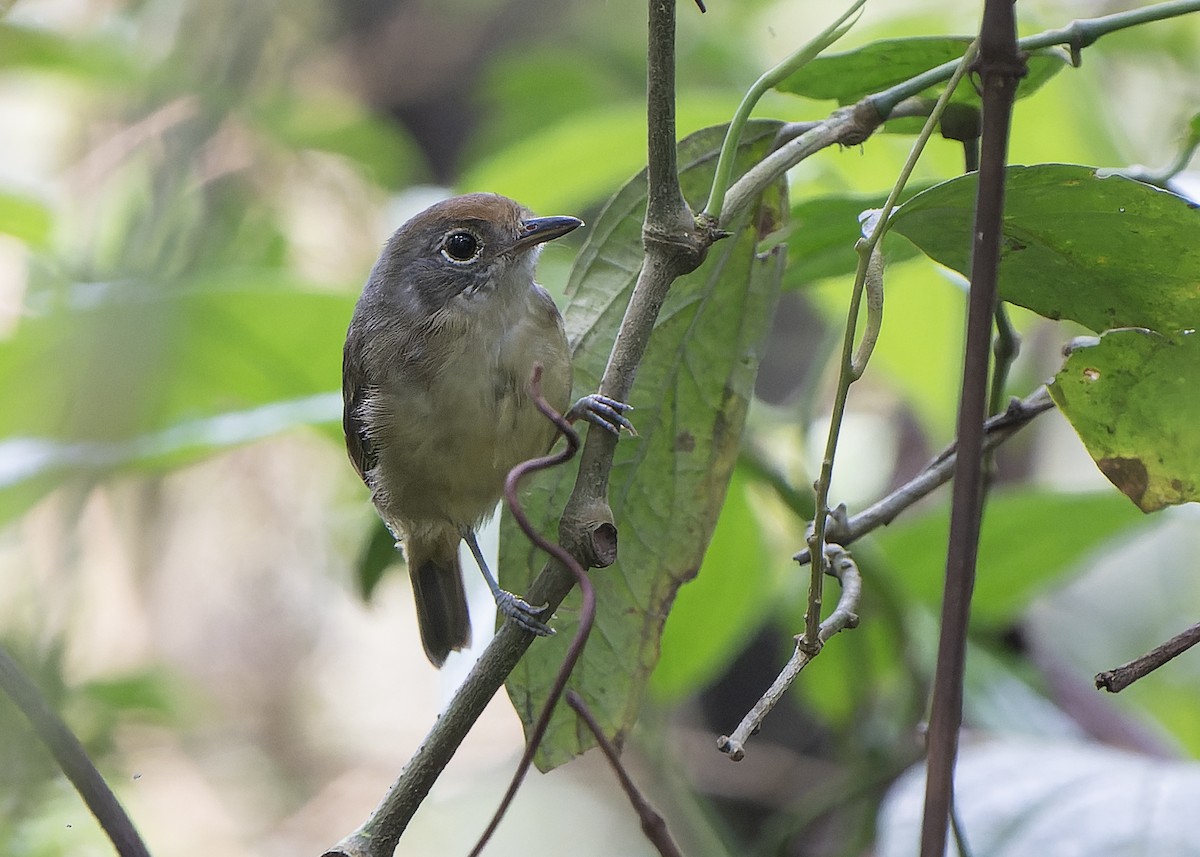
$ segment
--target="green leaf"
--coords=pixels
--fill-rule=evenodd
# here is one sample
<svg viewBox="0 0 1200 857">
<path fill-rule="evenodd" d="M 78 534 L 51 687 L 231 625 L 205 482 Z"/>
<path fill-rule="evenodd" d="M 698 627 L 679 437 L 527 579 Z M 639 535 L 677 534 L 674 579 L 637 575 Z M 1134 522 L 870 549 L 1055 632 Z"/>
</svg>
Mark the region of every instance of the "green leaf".
<svg viewBox="0 0 1200 857">
<path fill-rule="evenodd" d="M 245 272 L 230 272 L 227 290 L 152 290 L 113 284 L 76 286 L 72 306 L 52 308 L 24 319 L 12 338 L 0 343 L 0 389 L 4 389 L 5 407 L 0 410 L 0 519 L 20 512 L 42 494 L 72 476 L 98 477 L 128 467 L 163 467 L 189 460 L 204 452 L 253 439 L 297 425 L 333 422 L 337 418 L 340 348 L 354 299 L 347 295 L 252 287 Z"/>
<path fill-rule="evenodd" d="M 650 687 L 662 699 L 673 700 L 695 691 L 715 679 L 738 654 L 748 638 L 771 613 L 769 602 L 773 588 L 769 578 L 770 562 L 761 538 L 759 523 L 746 495 L 747 478 L 736 469 L 697 579 L 681 589 L 672 607 L 662 635 L 661 657 L 653 673 Z"/>
<path fill-rule="evenodd" d="M 8 234 L 35 248 L 43 248 L 47 245 L 53 222 L 53 216 L 49 208 L 41 202 L 28 196 L 0 190 L 0 233 Z"/>
<path fill-rule="evenodd" d="M 876 41 L 850 51 L 822 55 L 776 86 L 781 91 L 819 100 L 834 100 L 840 105 L 852 104 L 864 97 L 902 83 L 942 64 L 960 59 L 971 41 L 971 37 L 909 37 Z M 1070 64 L 1070 55 L 1058 48 L 1034 50 L 1028 58 L 1028 73 L 1020 82 L 1017 98 L 1025 97 L 1033 93 L 1058 72 Z M 982 103 L 972 81 L 964 79 L 956 89 L 952 101 L 977 106 Z M 936 100 L 945 87 L 944 81 L 921 92 L 920 97 Z M 912 132 L 918 131 L 922 123 L 918 120 L 910 123 Z"/>
<path fill-rule="evenodd" d="M 853 274 L 857 266 L 858 256 L 854 248 L 862 233 L 859 217 L 865 211 L 881 208 L 887 199 L 888 193 L 867 195 L 842 195 L 806 198 L 793 202 L 788 225 L 783 233 L 767 240 L 782 240 L 788 244 L 788 266 L 784 282 L 784 289 L 800 287 L 821 279 Z M 887 257 L 889 265 L 918 255 L 910 243 L 898 241 L 888 245 Z M 900 201 L 910 198 L 929 185 L 907 187 Z"/>
<path fill-rule="evenodd" d="M 115 40 L 93 40 L 69 39 L 45 29 L 0 23 L 0 69 L 16 68 L 58 73 L 102 83 L 134 80 L 138 69 L 133 53 Z"/>
<path fill-rule="evenodd" d="M 1072 319 L 1097 332 L 1118 327 L 1142 327 L 1169 333 L 1196 326 L 1200 318 L 1200 213 L 1183 198 L 1139 182 L 1079 165 L 1048 164 L 1008 167 L 999 287 L 1001 299 L 1024 306 L 1049 319 Z M 910 240 L 934 260 L 968 277 L 977 176 L 971 174 L 937 185 L 899 207 L 892 229 Z"/>
<path fill-rule="evenodd" d="M 147 670 L 109 679 L 92 681 L 80 686 L 77 692 L 97 706 L 98 710 L 111 716 L 119 712 L 137 711 L 165 720 L 182 713 L 181 698 L 181 689 L 168 673 L 151 670 Z"/>
<path fill-rule="evenodd" d="M 355 298 L 348 295 L 254 287 L 251 272 L 229 272 L 231 286 L 224 290 L 123 289 L 123 284 L 92 284 L 78 287 L 71 307 L 55 308 L 23 320 L 14 337 L 0 344 L 0 388 L 5 391 L 6 407 L 0 414 L 0 437 L 33 436 L 63 441 L 123 440 L 191 420 L 334 390 L 340 382 L 340 349 Z"/>
<path fill-rule="evenodd" d="M 964 746 L 955 772 L 954 801 L 975 857 L 1026 857 L 1030 855 L 1104 855 L 1108 857 L 1142 857 L 1146 855 L 1200 857 L 1200 841 L 1194 825 L 1195 807 L 1200 804 L 1200 764 L 1147 757 L 1091 744 L 1021 740 L 993 740 Z M 876 844 L 879 857 L 909 857 L 920 837 L 925 787 L 924 764 L 912 768 L 891 788 L 880 811 Z"/>
<path fill-rule="evenodd" d="M 1177 337 L 1165 337 L 1144 330 L 1110 330 L 1094 346 L 1074 348 L 1049 389 L 1053 398 L 1069 420 L 1104 475 L 1146 513 L 1171 505 L 1200 500 L 1200 357 L 1200 337 L 1190 330 Z"/>
<path fill-rule="evenodd" d="M 544 128 L 488 156 L 465 174 L 457 185 L 465 191 L 487 190 L 511 196 L 539 212 L 569 212 L 606 197 L 611 189 L 645 163 L 646 123 L 644 103 L 630 103 L 573 113 L 554 126 Z M 678 128 L 701 127 L 726 119 L 736 107 L 736 100 L 697 93 L 691 98 L 681 97 L 677 122 Z"/>
<path fill-rule="evenodd" d="M 283 100 L 257 110 L 250 119 L 291 151 L 309 149 L 343 156 L 361 167 L 376 182 L 386 187 L 397 188 L 423 175 L 427 171 L 421 153 L 400 128 L 366 112 L 346 98 L 318 100 Z"/>
<path fill-rule="evenodd" d="M 1002 491 L 990 495 L 981 532 L 977 580 L 972 600 L 973 621 L 995 627 L 1012 622 L 1038 594 L 1048 589 L 1090 552 L 1145 519 L 1112 493 L 1065 494 L 1024 491 Z M 948 510 L 945 506 L 907 522 L 899 521 L 875 535 L 874 541 L 898 572 L 893 584 L 914 599 L 933 608 L 940 604 L 948 530 Z"/>
<path fill-rule="evenodd" d="M 617 448 L 608 495 L 622 539 L 616 564 L 592 573 L 598 604 L 597 622 L 570 684 L 582 695 L 608 734 L 619 743 L 635 720 L 647 680 L 657 660 L 663 624 L 678 586 L 696 575 L 720 510 L 734 463 L 764 339 L 778 292 L 782 254 L 755 255 L 761 236 L 778 228 L 786 213 L 783 183 L 773 187 L 757 210 L 732 228 L 734 235 L 714 245 L 699 270 L 676 281 L 662 310 L 631 396 L 639 438 L 624 438 Z M 596 390 L 641 263 L 641 225 L 646 195 L 644 172 L 626 184 L 605 207 L 578 259 L 568 291 L 567 326 L 575 346 L 576 394 Z M 508 691 L 527 728 L 535 717 L 578 623 L 578 594 L 574 592 L 556 613 L 557 636 L 534 644 L 507 682 Z M 693 207 L 704 204 L 725 130 L 720 126 L 695 133 L 680 143 L 681 185 Z M 522 592 L 545 561 L 505 515 L 501 537 L 501 573 L 506 588 Z M 574 481 L 574 468 L 559 468 L 536 482 L 524 501 L 531 518 L 542 531 L 552 531 Z M 566 707 L 558 711 L 535 762 L 543 769 L 554 767 L 586 749 L 593 742 Z M 753 121 L 746 129 L 735 172 L 743 172 L 769 149 L 779 124 Z"/>
</svg>

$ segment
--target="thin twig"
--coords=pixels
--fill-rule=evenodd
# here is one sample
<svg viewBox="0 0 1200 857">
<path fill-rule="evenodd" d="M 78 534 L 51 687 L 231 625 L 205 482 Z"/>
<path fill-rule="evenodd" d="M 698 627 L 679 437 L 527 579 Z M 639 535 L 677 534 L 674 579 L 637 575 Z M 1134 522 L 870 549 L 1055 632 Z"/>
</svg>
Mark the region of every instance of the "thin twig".
<svg viewBox="0 0 1200 857">
<path fill-rule="evenodd" d="M 1095 678 L 1096 687 L 1113 693 L 1117 693 L 1165 664 L 1180 654 L 1200 642 L 1200 623 L 1197 623 L 1144 655 L 1114 669 L 1098 673 Z"/>
<path fill-rule="evenodd" d="M 0 645 L 0 687 L 27 719 L 93 814 L 121 857 L 149 857 L 149 852 L 120 803 L 92 762 L 76 736 L 47 703 L 38 689 L 4 648 Z"/>
<path fill-rule="evenodd" d="M 580 445 L 578 436 L 568 421 L 551 406 L 542 394 L 541 380 L 543 366 L 535 364 L 530 385 L 531 401 L 543 415 L 554 424 L 567 440 L 567 446 L 562 452 L 523 462 L 509 472 L 505 485 L 505 501 L 514 519 L 530 541 L 570 569 L 581 592 L 581 605 L 576 633 L 564 657 L 538 719 L 528 737 L 526 747 L 508 788 L 490 822 L 471 853 L 471 857 L 479 855 L 495 831 L 515 796 L 532 763 L 533 758 L 545 735 L 555 707 L 582 652 L 594 623 L 595 609 L 595 592 L 586 572 L 572 556 L 560 546 L 547 540 L 534 528 L 520 503 L 517 491 L 518 484 L 527 474 L 563 464 L 575 455 Z"/>
<path fill-rule="evenodd" d="M 856 0 L 837 20 L 799 49 L 759 77 L 745 94 L 729 124 L 716 167 L 708 201 L 702 214 L 715 222 L 720 221 L 726 192 L 732 178 L 734 162 L 744 128 L 752 111 L 764 94 L 814 59 L 850 29 L 864 5 L 867 0 Z"/>
<path fill-rule="evenodd" d="M 663 857 L 682 857 L 682 853 L 672 839 L 663 818 L 645 798 L 629 776 L 620 760 L 618 752 L 579 694 L 572 690 L 566 693 L 567 702 L 589 729 L 638 815 L 643 832 Z"/>
<path fill-rule="evenodd" d="M 855 244 L 859 259 L 848 307 L 838 377 L 820 472 L 815 484 L 815 513 L 808 537 L 810 556 L 821 556 L 821 546 L 825 543 L 832 473 L 850 387 L 860 377 L 865 366 L 865 359 L 856 362 L 856 330 L 860 305 L 866 289 L 869 272 L 874 268 L 880 279 L 873 286 L 878 289 L 878 313 L 868 313 L 868 321 L 878 325 L 882 317 L 882 264 L 875 252 L 889 227 L 889 221 L 903 189 L 952 95 L 957 83 L 964 76 L 975 54 L 976 47 L 973 43 L 964 55 L 950 83 L 941 95 L 915 140 L 884 205 L 878 214 L 868 236 Z M 824 571 L 814 562 L 810 572 L 808 606 L 805 616 L 805 636 L 810 639 L 814 637 L 820 620 Z M 872 342 L 878 331 L 866 335 L 864 343 Z"/>
<path fill-rule="evenodd" d="M 956 434 L 959 446 L 955 465 L 951 515 L 936 667 L 931 705 L 925 797 L 920 857 L 944 856 L 961 719 L 967 632 L 984 502 L 983 481 L 984 420 L 987 414 L 988 380 L 992 326 L 997 300 L 1007 149 L 1012 110 L 1018 84 L 1026 69 L 1024 56 L 1018 52 L 1013 0 L 986 0 L 978 44 L 983 107 L 981 157 L 975 212 L 965 355 Z"/>
<path fill-rule="evenodd" d="M 951 479 L 956 461 L 956 444 L 951 444 L 936 457 L 917 475 L 888 495 L 861 512 L 842 521 L 833 518 L 827 534 L 828 541 L 847 546 L 878 528 L 889 524 L 903 512 Z M 984 425 L 984 451 L 995 450 L 1040 414 L 1054 407 L 1053 402 L 1044 386 L 1024 399 L 1011 401 L 1006 411 L 990 418 Z M 810 561 L 809 549 L 805 548 L 793 557 L 802 566 Z"/>
<path fill-rule="evenodd" d="M 838 545 L 826 545 L 828 574 L 838 579 L 841 585 L 841 596 L 835 610 L 821 623 L 812 643 L 799 635 L 794 653 L 776 679 L 730 736 L 721 736 L 717 742 L 718 749 L 729 755 L 734 762 L 744 759 L 746 742 L 760 727 L 762 722 L 787 691 L 803 669 L 820 651 L 826 641 L 841 630 L 856 627 L 859 621 L 857 611 L 862 589 L 861 577 L 856 564 L 848 552 Z"/>
</svg>

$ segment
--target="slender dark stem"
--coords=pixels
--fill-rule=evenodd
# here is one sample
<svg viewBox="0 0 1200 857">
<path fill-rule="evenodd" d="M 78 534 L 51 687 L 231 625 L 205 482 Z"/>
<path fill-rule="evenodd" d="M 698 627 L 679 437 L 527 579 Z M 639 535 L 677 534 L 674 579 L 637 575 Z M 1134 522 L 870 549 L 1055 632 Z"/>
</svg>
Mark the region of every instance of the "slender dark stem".
<svg viewBox="0 0 1200 857">
<path fill-rule="evenodd" d="M 581 604 L 577 630 L 557 673 L 538 719 L 528 737 L 526 747 L 508 788 L 490 822 L 471 853 L 471 857 L 477 857 L 491 838 L 515 796 L 532 763 L 533 758 L 545 735 L 555 707 L 582 652 L 594 623 L 595 609 L 595 590 L 582 566 L 562 547 L 547 540 L 534 528 L 520 503 L 517 491 L 518 483 L 528 474 L 565 463 L 575 455 L 580 445 L 578 436 L 568 421 L 551 406 L 542 394 L 541 384 L 542 366 L 536 363 L 530 385 L 532 400 L 539 411 L 554 424 L 567 440 L 567 446 L 562 452 L 521 463 L 509 472 L 505 485 L 505 501 L 514 519 L 530 541 L 571 570 L 581 593 Z"/>
<path fill-rule="evenodd" d="M 981 28 L 979 65 L 982 84 L 983 118 L 982 152 L 977 195 L 965 359 L 957 429 L 958 444 L 937 663 L 931 706 L 925 802 L 920 857 L 944 856 L 961 717 L 967 631 L 984 496 L 982 463 L 992 323 L 995 312 L 1001 242 L 1007 143 L 1017 85 L 1026 68 L 1017 48 L 1015 12 L 1012 0 L 986 0 Z"/>
<path fill-rule="evenodd" d="M 663 818 L 644 797 L 628 775 L 613 744 L 609 740 L 582 698 L 574 691 L 567 691 L 567 702 L 589 729 L 638 815 L 643 832 L 663 857 L 682 857 L 682 853 L 670 835 Z"/>
<path fill-rule="evenodd" d="M 37 688 L 4 648 L 0 646 L 0 686 L 27 719 L 93 814 L 121 857 L 149 857 L 149 853 L 128 816 L 76 737 L 46 702 Z"/>
<path fill-rule="evenodd" d="M 1097 689 L 1104 689 L 1112 693 L 1117 693 L 1136 681 L 1142 678 L 1200 642 L 1200 623 L 1197 623 L 1144 655 L 1114 669 L 1096 674 L 1095 681 Z"/>
</svg>

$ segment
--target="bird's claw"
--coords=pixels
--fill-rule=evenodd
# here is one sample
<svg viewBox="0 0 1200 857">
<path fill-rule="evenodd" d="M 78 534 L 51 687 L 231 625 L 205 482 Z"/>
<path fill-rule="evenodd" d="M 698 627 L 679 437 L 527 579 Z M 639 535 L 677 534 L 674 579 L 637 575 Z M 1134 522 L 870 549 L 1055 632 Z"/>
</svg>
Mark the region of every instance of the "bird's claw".
<svg viewBox="0 0 1200 857">
<path fill-rule="evenodd" d="M 566 415 L 568 420 L 573 421 L 583 419 L 616 435 L 624 428 L 633 436 L 638 436 L 633 424 L 623 415 L 628 411 L 632 410 L 632 406 L 595 392 L 583 397 L 572 406 Z"/>
<path fill-rule="evenodd" d="M 548 604 L 544 604 L 540 607 L 535 607 L 512 593 L 500 589 L 496 596 L 496 604 L 499 613 L 512 620 L 521 628 L 538 636 L 550 636 L 556 633 L 553 628 L 535 618 L 548 608 Z"/>
</svg>

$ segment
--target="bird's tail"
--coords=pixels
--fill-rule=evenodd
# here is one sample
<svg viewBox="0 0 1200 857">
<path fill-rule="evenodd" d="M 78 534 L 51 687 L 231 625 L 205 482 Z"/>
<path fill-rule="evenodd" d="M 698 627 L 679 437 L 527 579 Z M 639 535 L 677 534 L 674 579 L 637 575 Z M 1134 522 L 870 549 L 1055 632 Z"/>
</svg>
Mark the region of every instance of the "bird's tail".
<svg viewBox="0 0 1200 857">
<path fill-rule="evenodd" d="M 427 656 L 434 665 L 441 668 L 450 651 L 466 648 L 470 644 L 471 632 L 469 615 L 458 555 L 459 535 L 452 532 L 421 538 L 408 537 L 405 547 L 415 601 L 421 638 Z"/>
</svg>

